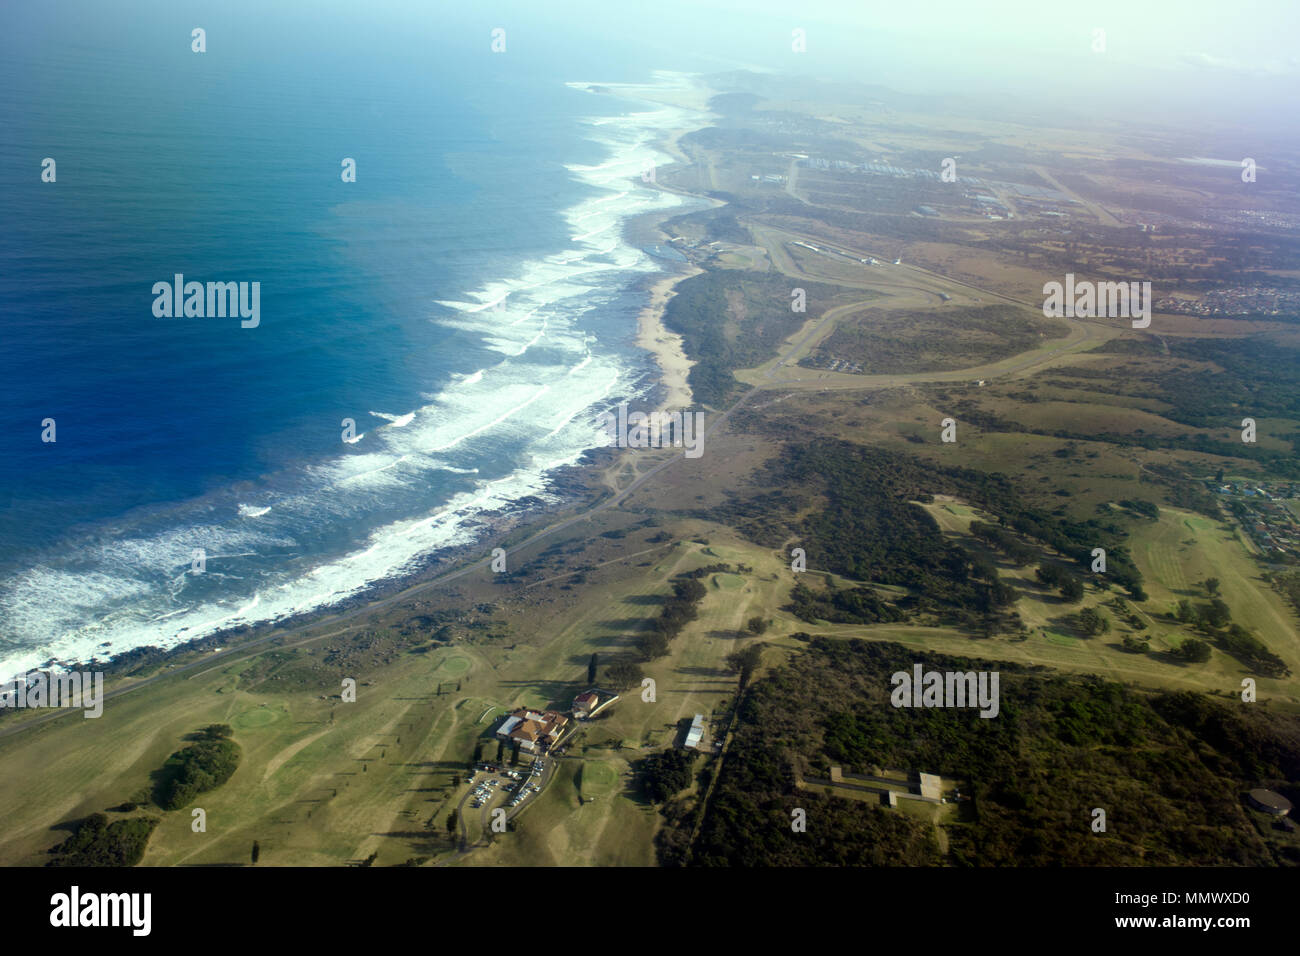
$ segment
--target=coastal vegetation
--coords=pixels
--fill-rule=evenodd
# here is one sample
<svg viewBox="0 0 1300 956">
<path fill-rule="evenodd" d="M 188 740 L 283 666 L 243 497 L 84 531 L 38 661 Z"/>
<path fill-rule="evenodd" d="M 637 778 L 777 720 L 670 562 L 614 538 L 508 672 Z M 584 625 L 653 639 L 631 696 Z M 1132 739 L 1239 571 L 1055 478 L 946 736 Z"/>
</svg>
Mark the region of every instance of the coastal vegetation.
<svg viewBox="0 0 1300 956">
<path fill-rule="evenodd" d="M 1300 771 L 1300 716 L 1243 708 L 1198 692 L 1146 693 L 1095 678 L 1054 676 L 1040 668 L 932 654 L 894 644 L 815 638 L 804 649 L 750 687 L 740 704 L 738 729 L 702 821 L 685 814 L 660 839 L 661 862 L 741 866 L 846 864 L 996 866 L 1081 865 L 1300 865 L 1300 845 L 1281 834 L 1260 836 L 1244 804 L 1244 791 L 1264 781 L 1291 791 Z M 940 852 L 932 829 L 903 814 L 799 786 L 803 777 L 827 777 L 830 766 L 868 775 L 890 767 L 971 782 L 939 822 L 947 852 Z M 986 721 L 967 709 L 890 707 L 890 674 L 919 664 L 942 671 L 999 670 L 1002 676 L 1000 716 Z M 805 808 L 809 822 L 806 834 L 791 829 L 792 810 Z M 1092 830 L 1093 809 L 1106 810 L 1106 831 Z M 689 847 L 685 839 L 698 822 L 699 838 Z"/>
<path fill-rule="evenodd" d="M 111 821 L 104 813 L 95 813 L 78 822 L 74 833 L 48 852 L 55 857 L 46 865 L 58 867 L 128 867 L 136 865 L 143 857 L 150 835 L 159 822 L 156 818 L 139 816 Z"/>
<path fill-rule="evenodd" d="M 228 738 L 232 731 L 228 725 L 209 725 L 197 734 L 197 741 L 174 753 L 160 771 L 156 801 L 164 810 L 175 810 L 185 807 L 200 794 L 214 789 L 225 783 L 238 767 L 241 752 L 239 746 Z"/>
</svg>

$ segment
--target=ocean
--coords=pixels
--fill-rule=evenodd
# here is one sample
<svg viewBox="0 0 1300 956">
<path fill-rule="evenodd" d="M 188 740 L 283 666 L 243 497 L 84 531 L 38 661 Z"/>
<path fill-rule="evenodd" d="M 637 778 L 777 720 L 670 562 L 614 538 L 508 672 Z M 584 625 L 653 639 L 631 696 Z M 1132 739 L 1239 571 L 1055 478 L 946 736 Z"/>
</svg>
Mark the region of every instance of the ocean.
<svg viewBox="0 0 1300 956">
<path fill-rule="evenodd" d="M 648 86 L 687 88 L 691 77 L 596 51 L 579 63 L 559 48 L 519 43 L 493 55 L 486 20 L 447 13 L 434 27 L 403 29 L 400 17 L 376 21 L 349 7 L 321 7 L 310 21 L 240 3 L 199 16 L 162 4 L 63 4 L 4 13 L 0 94 L 0 328 L 0 678 L 53 661 L 83 663 L 145 645 L 169 647 L 239 625 L 273 621 L 334 604 L 417 568 L 444 549 L 478 540 L 487 514 L 550 498 L 547 478 L 603 442 L 598 412 L 645 396 L 655 383 L 651 358 L 634 344 L 642 280 L 664 266 L 622 237 L 627 219 L 683 202 L 641 181 L 644 165 L 670 159 L 655 148 L 666 131 L 705 124 L 703 113 L 640 99 Z M 155 316 L 153 285 L 180 275 L 187 281 L 260 283 L 260 322 L 252 329 L 235 317 Z M 191 29 L 203 22 L 207 52 L 192 52 Z M 45 157 L 56 160 L 54 182 L 41 181 Z M 356 182 L 342 180 L 344 159 L 355 159 Z"/>
</svg>

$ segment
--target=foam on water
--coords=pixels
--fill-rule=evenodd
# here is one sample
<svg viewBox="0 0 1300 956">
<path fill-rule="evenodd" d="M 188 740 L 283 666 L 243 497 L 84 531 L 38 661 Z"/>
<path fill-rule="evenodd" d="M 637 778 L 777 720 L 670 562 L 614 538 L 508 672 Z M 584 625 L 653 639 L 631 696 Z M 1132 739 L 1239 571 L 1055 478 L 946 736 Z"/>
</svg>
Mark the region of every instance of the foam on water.
<svg viewBox="0 0 1300 956">
<path fill-rule="evenodd" d="M 500 357 L 421 396 L 427 404 L 401 414 L 370 411 L 385 424 L 356 436 L 339 456 L 267 478 L 262 487 L 231 489 L 126 520 L 63 546 L 0 585 L 0 632 L 8 637 L 0 677 L 38 666 L 48 659 L 88 661 L 110 641 L 113 653 L 144 645 L 168 647 L 238 625 L 278 620 L 345 600 L 372 585 L 412 571 L 435 552 L 476 541 L 492 515 L 506 512 L 526 497 L 549 501 L 548 475 L 608 442 L 597 417 L 609 404 L 634 399 L 645 385 L 645 355 L 600 342 L 583 327 L 615 302 L 630 278 L 659 269 L 649 256 L 621 240 L 621 224 L 630 215 L 682 205 L 684 200 L 641 182 L 642 169 L 672 161 L 653 146 L 665 131 L 700 124 L 700 113 L 656 105 L 653 109 L 587 120 L 584 133 L 608 152 L 603 162 L 566 166 L 591 195 L 563 213 L 573 246 L 522 264 L 516 272 L 431 304 L 431 322 L 467 333 Z M 660 73 L 653 85 L 686 88 L 690 78 Z M 632 99 L 651 86 L 605 86 Z M 197 549 L 206 555 L 202 572 L 190 566 Z"/>
<path fill-rule="evenodd" d="M 368 413 L 375 417 L 383 419 L 390 423 L 388 427 L 394 427 L 398 428 L 403 427 L 411 422 L 414 418 L 415 412 L 407 413 L 403 415 L 397 416 L 381 412 L 371 411 Z"/>
</svg>

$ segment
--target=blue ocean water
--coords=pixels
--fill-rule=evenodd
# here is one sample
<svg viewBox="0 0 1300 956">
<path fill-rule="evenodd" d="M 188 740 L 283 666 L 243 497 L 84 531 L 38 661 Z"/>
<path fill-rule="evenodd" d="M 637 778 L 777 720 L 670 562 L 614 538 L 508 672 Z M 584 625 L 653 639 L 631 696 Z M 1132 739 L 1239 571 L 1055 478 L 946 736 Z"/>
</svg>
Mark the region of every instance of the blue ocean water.
<svg viewBox="0 0 1300 956">
<path fill-rule="evenodd" d="M 270 619 L 324 605 L 408 569 L 424 555 L 473 539 L 484 514 L 545 491 L 545 474 L 599 443 L 596 412 L 649 387 L 647 355 L 633 347 L 637 303 L 629 285 L 658 266 L 620 237 L 625 217 L 677 201 L 636 181 L 661 132 L 699 121 L 690 111 L 638 101 L 636 84 L 688 84 L 626 57 L 592 51 L 577 65 L 561 46 L 534 43 L 491 54 L 486 20 L 445 11 L 432 23 L 407 23 L 396 12 L 377 19 L 352 6 L 314 8 L 310 19 L 239 3 L 184 12 L 167 3 L 65 3 L 5 13 L 0 38 L 0 329 L 0 671 L 111 654 L 141 644 L 170 645 L 235 624 Z M 260 325 L 242 329 L 238 318 L 155 317 L 152 286 L 179 273 L 187 280 L 260 282 Z M 205 27 L 207 52 L 191 52 L 191 28 Z M 356 159 L 356 183 L 340 180 L 343 158 Z M 56 160 L 56 182 L 40 181 L 43 158 Z M 609 83 L 614 95 L 590 93 L 582 80 Z M 41 441 L 45 419 L 55 420 L 56 441 Z M 353 419 L 357 440 L 344 442 L 343 419 Z"/>
</svg>

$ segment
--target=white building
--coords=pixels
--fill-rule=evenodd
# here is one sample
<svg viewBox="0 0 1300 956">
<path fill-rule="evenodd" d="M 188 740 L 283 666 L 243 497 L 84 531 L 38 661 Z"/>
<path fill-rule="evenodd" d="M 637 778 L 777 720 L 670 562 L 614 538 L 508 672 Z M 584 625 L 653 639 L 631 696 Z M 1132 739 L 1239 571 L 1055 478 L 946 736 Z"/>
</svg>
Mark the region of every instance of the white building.
<svg viewBox="0 0 1300 956">
<path fill-rule="evenodd" d="M 704 718 L 702 714 L 697 714 L 694 718 L 685 740 L 684 747 L 689 748 L 696 748 L 701 741 L 704 729 Z"/>
</svg>

